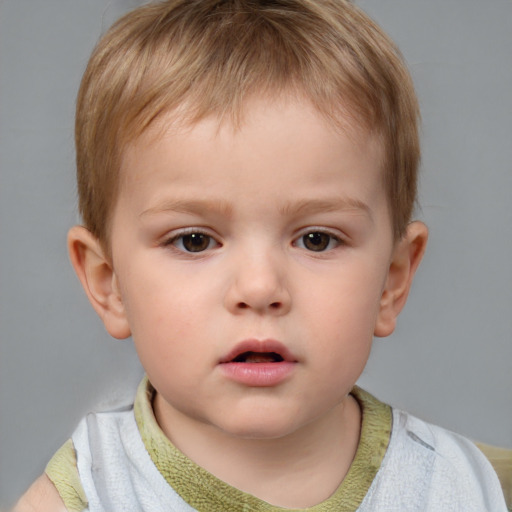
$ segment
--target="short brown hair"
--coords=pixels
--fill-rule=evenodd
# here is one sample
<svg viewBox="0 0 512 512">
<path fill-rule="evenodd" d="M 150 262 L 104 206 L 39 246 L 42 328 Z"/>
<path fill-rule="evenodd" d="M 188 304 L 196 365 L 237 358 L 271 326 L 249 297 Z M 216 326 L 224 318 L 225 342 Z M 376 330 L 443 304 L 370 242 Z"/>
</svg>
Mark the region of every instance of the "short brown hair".
<svg viewBox="0 0 512 512">
<path fill-rule="evenodd" d="M 401 237 L 411 216 L 416 197 L 417 172 L 420 155 L 418 135 L 419 110 L 412 81 L 398 49 L 374 22 L 349 0 L 168 0 L 149 4 L 132 11 L 115 23 L 99 42 L 92 55 L 83 78 L 77 101 L 76 138 L 79 207 L 85 226 L 108 247 L 109 227 L 118 192 L 122 149 L 132 142 L 162 114 L 178 107 L 185 107 L 187 119 L 194 122 L 210 114 L 239 118 L 245 99 L 252 94 L 277 94 L 285 90 L 295 90 L 310 101 L 322 113 L 334 120 L 348 114 L 356 118 L 358 123 L 379 133 L 384 141 L 385 153 L 384 172 L 395 238 Z"/>
</svg>

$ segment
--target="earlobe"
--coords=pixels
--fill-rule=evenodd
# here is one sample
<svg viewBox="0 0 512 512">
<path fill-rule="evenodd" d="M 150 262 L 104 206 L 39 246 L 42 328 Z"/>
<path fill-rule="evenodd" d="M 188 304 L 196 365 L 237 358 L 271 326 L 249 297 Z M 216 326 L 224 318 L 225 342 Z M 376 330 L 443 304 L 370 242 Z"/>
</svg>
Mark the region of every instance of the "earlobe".
<svg viewBox="0 0 512 512">
<path fill-rule="evenodd" d="M 394 331 L 397 317 L 405 305 L 415 273 L 421 261 L 426 248 L 428 237 L 428 228 L 421 222 L 416 221 L 411 223 L 402 239 L 396 245 L 392 257 L 386 282 L 381 298 L 380 309 L 374 331 L 375 336 L 382 337 L 388 336 Z"/>
<path fill-rule="evenodd" d="M 122 339 L 129 337 L 131 333 L 126 316 L 126 312 L 120 294 L 117 279 L 111 262 L 104 252 L 98 239 L 88 230 L 82 226 L 75 226 L 68 232 L 68 249 L 71 262 L 80 281 L 93 307 L 102 320 L 109 334 L 115 338 Z"/>
</svg>

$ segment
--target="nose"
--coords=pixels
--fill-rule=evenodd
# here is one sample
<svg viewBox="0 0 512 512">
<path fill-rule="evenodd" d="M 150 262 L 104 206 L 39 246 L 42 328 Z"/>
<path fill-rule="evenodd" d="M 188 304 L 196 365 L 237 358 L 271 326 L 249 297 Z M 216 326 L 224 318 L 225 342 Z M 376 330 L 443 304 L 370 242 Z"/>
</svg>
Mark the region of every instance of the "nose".
<svg viewBox="0 0 512 512">
<path fill-rule="evenodd" d="M 283 315 L 289 311 L 291 306 L 291 296 L 287 280 L 286 263 L 283 258 L 268 251 L 261 251 L 257 253 L 247 254 L 238 257 L 236 262 L 231 261 L 231 281 L 225 297 L 225 304 L 228 310 L 235 314 L 240 314 L 247 311 L 251 311 L 261 314 Z"/>
</svg>

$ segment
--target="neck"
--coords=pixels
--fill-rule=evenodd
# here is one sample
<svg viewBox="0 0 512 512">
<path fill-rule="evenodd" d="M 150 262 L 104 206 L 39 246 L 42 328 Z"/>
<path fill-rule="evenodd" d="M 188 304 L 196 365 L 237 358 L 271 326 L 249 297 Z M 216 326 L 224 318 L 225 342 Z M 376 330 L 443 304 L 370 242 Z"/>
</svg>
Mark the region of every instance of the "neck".
<svg viewBox="0 0 512 512">
<path fill-rule="evenodd" d="M 276 506 L 288 508 L 306 508 L 322 502 L 334 493 L 347 473 L 356 452 L 360 435 L 361 415 L 359 406 L 354 398 L 350 396 L 322 417 L 283 437 L 268 439 L 241 438 L 228 434 L 213 426 L 196 421 L 173 410 L 171 414 L 160 395 L 156 394 L 153 406 L 156 418 L 162 430 L 175 446 L 197 464 L 228 484 Z"/>
</svg>

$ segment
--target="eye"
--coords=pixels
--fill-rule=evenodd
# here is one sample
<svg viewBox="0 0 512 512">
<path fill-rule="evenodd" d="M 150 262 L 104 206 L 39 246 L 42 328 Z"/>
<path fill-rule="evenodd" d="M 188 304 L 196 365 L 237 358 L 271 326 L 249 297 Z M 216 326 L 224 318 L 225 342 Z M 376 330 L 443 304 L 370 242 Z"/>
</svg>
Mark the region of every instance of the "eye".
<svg viewBox="0 0 512 512">
<path fill-rule="evenodd" d="M 199 232 L 189 232 L 191 233 L 182 234 L 175 237 L 166 243 L 166 245 L 172 245 L 179 250 L 184 252 L 195 253 L 202 252 L 217 246 L 218 244 L 213 237 L 205 233 Z"/>
<path fill-rule="evenodd" d="M 340 239 L 328 233 L 320 231 L 312 231 L 303 235 L 296 241 L 295 245 L 304 249 L 315 252 L 321 252 L 332 249 L 340 245 L 341 241 Z"/>
</svg>

